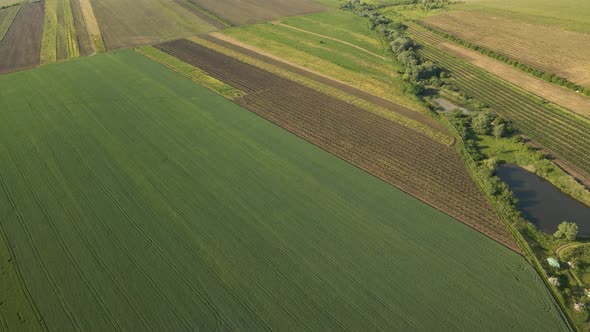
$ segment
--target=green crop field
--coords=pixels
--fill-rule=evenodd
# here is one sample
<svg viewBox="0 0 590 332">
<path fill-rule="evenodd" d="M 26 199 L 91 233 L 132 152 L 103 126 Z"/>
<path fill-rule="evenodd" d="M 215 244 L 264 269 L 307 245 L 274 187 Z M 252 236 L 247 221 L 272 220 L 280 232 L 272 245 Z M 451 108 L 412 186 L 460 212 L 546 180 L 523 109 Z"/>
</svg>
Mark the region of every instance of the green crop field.
<svg viewBox="0 0 590 332">
<path fill-rule="evenodd" d="M 32 330 L 37 312 L 48 330 L 261 330 L 265 329 L 286 330 L 478 330 L 559 331 L 568 329 L 545 285 L 522 257 L 459 222 L 292 135 L 142 55 L 128 50 L 83 58 L 0 77 L 0 227 L 10 247 L 0 245 L 0 290 L 10 282 L 10 292 L 0 292 L 0 306 L 3 328 L 14 328 L 24 320 Z M 30 304 L 17 313 L 4 303 Z"/>
</svg>

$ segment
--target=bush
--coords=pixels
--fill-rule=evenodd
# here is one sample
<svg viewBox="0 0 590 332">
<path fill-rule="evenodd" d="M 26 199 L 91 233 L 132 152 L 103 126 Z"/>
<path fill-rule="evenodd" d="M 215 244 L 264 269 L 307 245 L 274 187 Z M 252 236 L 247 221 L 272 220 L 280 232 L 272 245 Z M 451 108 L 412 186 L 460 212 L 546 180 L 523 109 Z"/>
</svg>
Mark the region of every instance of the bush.
<svg viewBox="0 0 590 332">
<path fill-rule="evenodd" d="M 574 241 L 577 237 L 578 231 L 578 227 L 576 223 L 563 221 L 558 227 L 558 230 L 554 233 L 554 237 L 557 239 L 564 239 L 568 241 Z"/>
</svg>

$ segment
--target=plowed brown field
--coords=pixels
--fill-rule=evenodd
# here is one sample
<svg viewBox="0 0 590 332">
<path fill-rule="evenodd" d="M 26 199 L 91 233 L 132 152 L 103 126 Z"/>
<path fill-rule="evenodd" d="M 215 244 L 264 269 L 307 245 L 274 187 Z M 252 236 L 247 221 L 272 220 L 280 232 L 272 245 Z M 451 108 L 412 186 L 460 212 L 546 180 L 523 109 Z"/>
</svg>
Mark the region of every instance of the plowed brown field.
<svg viewBox="0 0 590 332">
<path fill-rule="evenodd" d="M 415 131 L 299 84 L 187 40 L 178 40 L 157 45 L 155 47 L 205 71 L 210 75 L 245 92 L 245 96 L 234 100 L 240 105 L 316 145 L 460 220 L 499 242 L 517 251 L 518 247 L 510 234 L 473 181 L 460 158 L 454 149 L 438 143 Z"/>
<path fill-rule="evenodd" d="M 324 6 L 305 0 L 226 0 L 222 1 L 216 0 L 190 0 L 194 3 L 201 7 L 234 24 L 239 25 L 271 20 L 283 17 L 313 13 L 328 10 Z"/>
<path fill-rule="evenodd" d="M 4 73 L 32 67 L 39 65 L 40 59 L 40 53 L 43 24 L 43 15 L 44 11 L 42 2 L 38 2 L 25 5 L 18 13 L 8 31 L 0 43 L 0 73 Z"/>
</svg>

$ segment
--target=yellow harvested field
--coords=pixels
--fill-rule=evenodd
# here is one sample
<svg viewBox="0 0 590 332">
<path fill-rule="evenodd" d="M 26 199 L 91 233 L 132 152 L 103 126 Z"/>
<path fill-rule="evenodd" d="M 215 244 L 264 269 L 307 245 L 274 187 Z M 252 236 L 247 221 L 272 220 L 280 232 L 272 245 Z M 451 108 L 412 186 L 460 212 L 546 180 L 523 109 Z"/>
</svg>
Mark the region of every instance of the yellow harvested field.
<svg viewBox="0 0 590 332">
<path fill-rule="evenodd" d="M 86 25 L 88 31 L 91 36 L 96 36 L 101 35 L 100 29 L 95 16 L 90 0 L 79 0 L 82 10 Z"/>
<path fill-rule="evenodd" d="M 427 25 L 476 44 L 485 47 L 546 72 L 557 74 L 579 84 L 590 86 L 590 35 L 551 28 L 538 25 L 524 23 L 500 17 L 471 12 L 456 11 L 426 18 L 422 21 Z"/>
</svg>

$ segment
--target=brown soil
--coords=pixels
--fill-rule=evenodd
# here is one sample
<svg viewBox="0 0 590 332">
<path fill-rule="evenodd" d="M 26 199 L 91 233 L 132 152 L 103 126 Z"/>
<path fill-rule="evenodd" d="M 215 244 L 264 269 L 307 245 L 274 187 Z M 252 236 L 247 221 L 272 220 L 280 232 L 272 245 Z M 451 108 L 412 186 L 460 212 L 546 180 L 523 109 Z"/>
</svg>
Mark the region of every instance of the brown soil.
<svg viewBox="0 0 590 332">
<path fill-rule="evenodd" d="M 424 22 L 430 26 L 500 53 L 546 72 L 558 74 L 576 83 L 586 85 L 590 85 L 590 35 L 521 22 L 506 18 L 478 13 L 461 11 L 453 11 L 448 13 L 427 17 Z"/>
<path fill-rule="evenodd" d="M 448 130 L 438 121 L 424 114 L 405 107 L 351 86 L 345 83 L 312 71 L 308 69 L 289 62 L 288 61 L 266 53 L 251 46 L 242 43 L 232 38 L 217 33 L 213 33 L 207 36 L 200 36 L 202 38 L 215 43 L 219 45 L 272 65 L 334 88 L 389 110 L 397 113 L 426 125 L 437 131 L 448 134 Z"/>
<path fill-rule="evenodd" d="M 159 49 L 205 71 L 209 75 L 244 91 L 247 95 L 233 100 L 238 104 L 327 151 L 376 176 L 440 210 L 460 220 L 493 239 L 516 251 L 520 250 L 511 235 L 474 182 L 454 148 L 440 144 L 415 131 L 358 108 L 352 105 L 223 54 L 186 40 L 179 40 L 154 46 Z"/>
<path fill-rule="evenodd" d="M 223 23 L 209 15 L 204 12 L 203 10 L 199 9 L 194 0 L 175 0 L 175 2 L 195 15 L 214 27 L 218 29 L 223 29 L 228 27 Z"/>
<path fill-rule="evenodd" d="M 479 53 L 449 42 L 442 42 L 433 46 L 465 60 L 495 75 L 528 91 L 574 112 L 586 117 L 590 117 L 590 98 L 570 90 L 558 86 L 537 78 L 513 67 Z"/>
<path fill-rule="evenodd" d="M 191 0 L 200 7 L 236 25 L 241 25 L 273 20 L 281 17 L 307 14 L 316 12 L 327 11 L 326 7 L 310 1 L 304 0 L 292 0 L 288 1 L 278 0 L 225 0 L 221 1 L 217 0 Z"/>
<path fill-rule="evenodd" d="M 33 67 L 38 66 L 40 62 L 40 56 L 41 42 L 43 30 L 44 9 L 42 1 L 25 5 L 19 12 L 10 28 L 0 43 L 0 74 Z"/>
</svg>

